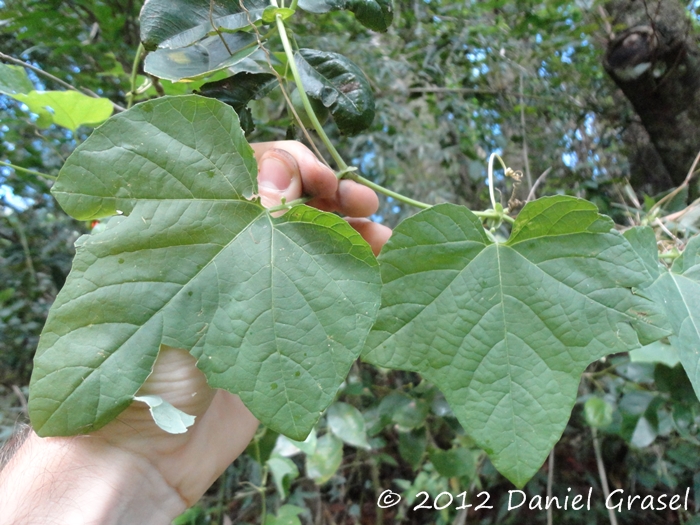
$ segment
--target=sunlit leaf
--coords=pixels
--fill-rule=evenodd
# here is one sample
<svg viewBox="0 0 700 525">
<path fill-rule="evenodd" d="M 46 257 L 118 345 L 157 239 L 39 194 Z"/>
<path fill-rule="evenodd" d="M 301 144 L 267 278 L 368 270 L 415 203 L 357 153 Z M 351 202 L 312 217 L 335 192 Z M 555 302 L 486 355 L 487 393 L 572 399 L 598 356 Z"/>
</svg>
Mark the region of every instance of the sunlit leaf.
<svg viewBox="0 0 700 525">
<path fill-rule="evenodd" d="M 46 125 L 54 123 L 74 131 L 81 125 L 97 125 L 109 118 L 113 110 L 113 105 L 108 99 L 91 97 L 75 91 L 31 91 L 27 93 L 19 93 L 10 96 L 26 104 L 32 112 L 37 113 Z"/>
</svg>

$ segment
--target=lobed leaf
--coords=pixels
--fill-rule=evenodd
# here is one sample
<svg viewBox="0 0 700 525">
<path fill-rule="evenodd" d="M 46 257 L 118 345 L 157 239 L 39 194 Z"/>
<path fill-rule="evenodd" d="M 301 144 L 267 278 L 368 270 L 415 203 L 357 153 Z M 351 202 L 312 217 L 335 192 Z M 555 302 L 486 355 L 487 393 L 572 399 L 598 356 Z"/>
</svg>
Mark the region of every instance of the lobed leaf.
<svg viewBox="0 0 700 525">
<path fill-rule="evenodd" d="M 322 102 L 325 107 L 329 108 L 335 122 L 342 133 L 351 135 L 359 133 L 371 125 L 375 115 L 374 97 L 368 80 L 360 68 L 347 58 L 340 54 L 309 49 L 301 49 L 295 54 L 295 58 L 305 92 L 311 97 Z"/>
<path fill-rule="evenodd" d="M 440 388 L 466 431 L 488 453 L 497 469 L 519 487 L 525 484 L 539 468 L 567 424 L 576 395 L 581 374 L 587 365 L 607 354 L 629 350 L 667 335 L 666 320 L 654 303 L 632 290 L 651 279 L 647 269 L 623 236 L 612 230 L 612 221 L 598 214 L 593 204 L 569 197 L 557 196 L 528 203 L 515 222 L 510 240 L 496 245 L 486 235 L 479 219 L 465 208 L 449 204 L 438 205 L 400 223 L 379 256 L 383 282 L 381 309 L 363 352 L 363 359 L 380 366 L 416 371 Z"/>
<path fill-rule="evenodd" d="M 264 425 L 302 441 L 331 402 L 361 348 L 377 312 L 380 286 L 377 264 L 368 245 L 346 222 L 334 215 L 300 205 L 275 219 L 257 202 L 245 200 L 256 191 L 256 163 L 251 149 L 244 140 L 234 110 L 219 101 L 196 96 L 166 97 L 138 105 L 112 118 L 76 149 L 65 165 L 55 186 L 55 197 L 68 213 L 79 219 L 102 217 L 121 211 L 125 215 L 111 218 L 103 231 L 80 237 L 71 273 L 53 305 L 39 343 L 30 388 L 29 414 L 39 435 L 67 435 L 90 431 L 105 425 L 129 405 L 150 372 L 162 344 L 191 351 L 211 386 L 236 393 Z"/>
</svg>

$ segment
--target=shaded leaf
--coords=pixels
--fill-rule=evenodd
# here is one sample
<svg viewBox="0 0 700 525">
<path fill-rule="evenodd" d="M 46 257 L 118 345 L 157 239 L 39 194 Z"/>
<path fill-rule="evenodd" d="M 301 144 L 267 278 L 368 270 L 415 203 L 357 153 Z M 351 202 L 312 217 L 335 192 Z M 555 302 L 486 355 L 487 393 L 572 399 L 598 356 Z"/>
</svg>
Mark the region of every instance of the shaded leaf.
<svg viewBox="0 0 700 525">
<path fill-rule="evenodd" d="M 613 407 L 608 402 L 601 398 L 593 397 L 588 399 L 584 405 L 584 414 L 587 424 L 592 427 L 597 428 L 605 427 L 611 424 L 613 419 Z"/>
<path fill-rule="evenodd" d="M 459 447 L 448 450 L 432 449 L 429 453 L 429 457 L 435 468 L 441 475 L 449 478 L 466 476 L 473 477 L 475 474 L 476 465 L 473 457 L 470 451 L 463 447 Z"/>
<path fill-rule="evenodd" d="M 449 204 L 435 206 L 401 222 L 379 256 L 383 278 L 382 305 L 362 358 L 379 366 L 419 372 L 442 391 L 463 427 L 488 454 L 499 471 L 520 487 L 537 471 L 566 425 L 575 399 L 581 373 L 590 362 L 610 353 L 627 351 L 667 335 L 666 321 L 655 304 L 631 290 L 651 279 L 648 272 L 623 236 L 612 230 L 612 220 L 598 214 L 594 204 L 561 195 L 528 203 L 520 213 L 507 243 L 495 244 L 486 236 L 480 220 L 465 208 Z"/>
<path fill-rule="evenodd" d="M 301 520 L 297 517 L 305 511 L 305 509 L 297 506 L 285 504 L 280 507 L 276 516 L 267 515 L 264 525 L 301 525 Z"/>
<path fill-rule="evenodd" d="M 368 28 L 378 31 L 386 31 L 393 21 L 393 7 L 392 0 L 299 0 L 298 6 L 302 9 L 310 12 L 319 14 L 342 9 L 350 10 L 354 13 L 358 21 Z"/>
<path fill-rule="evenodd" d="M 265 73 L 257 74 L 242 72 L 222 80 L 204 84 L 198 94 L 208 97 L 215 98 L 231 106 L 239 116 L 244 132 L 249 133 L 255 128 L 251 118 L 249 118 L 247 127 L 241 115 L 245 112 L 249 102 L 263 97 L 278 85 L 275 75 Z"/>
<path fill-rule="evenodd" d="M 273 477 L 274 482 L 281 499 L 285 499 L 288 495 L 291 482 L 299 476 L 299 472 L 298 469 L 292 460 L 282 457 L 272 457 L 267 462 L 267 464 Z"/>
<path fill-rule="evenodd" d="M 349 404 L 341 402 L 336 402 L 328 408 L 327 415 L 328 426 L 333 433 L 345 443 L 352 446 L 368 450 L 371 448 L 367 440 L 367 434 L 363 417 L 359 410 Z"/>
<path fill-rule="evenodd" d="M 656 341 L 643 347 L 629 352 L 630 362 L 647 363 L 661 363 L 672 368 L 680 362 L 680 358 L 677 350 L 672 346 L 659 341 Z"/>
<path fill-rule="evenodd" d="M 411 430 L 407 432 L 399 432 L 399 444 L 398 448 L 400 456 L 415 470 L 420 466 L 427 447 L 427 438 L 425 428 Z"/>
<path fill-rule="evenodd" d="M 63 435 L 89 431 L 108 423 L 129 404 L 151 369 L 160 344 L 190 350 L 211 386 L 235 392 L 263 424 L 296 439 L 304 439 L 336 394 L 358 354 L 374 318 L 379 298 L 380 282 L 376 262 L 368 245 L 346 222 L 334 215 L 300 205 L 275 219 L 258 203 L 244 199 L 256 191 L 257 168 L 251 148 L 244 140 L 234 110 L 219 101 L 194 96 L 166 97 L 141 104 L 111 119 L 75 150 L 64 166 L 55 185 L 55 196 L 67 212 L 83 219 L 104 217 L 121 210 L 124 215 L 110 219 L 102 232 L 80 237 L 72 271 L 51 310 L 38 347 L 31 387 L 30 412 L 34 428 L 42 435 Z"/>
<path fill-rule="evenodd" d="M 173 81 L 191 80 L 201 78 L 223 69 L 232 68 L 243 61 L 258 50 L 258 41 L 255 35 L 247 33 L 240 32 L 232 34 L 225 34 L 208 37 L 188 47 L 172 49 L 160 49 L 148 54 L 144 62 L 144 71 L 158 77 Z"/>
<path fill-rule="evenodd" d="M 369 82 L 363 72 L 351 61 L 340 54 L 309 49 L 302 49 L 294 55 L 305 92 L 311 97 L 321 101 L 330 111 L 336 124 L 342 133 L 351 135 L 359 133 L 370 126 L 374 118 L 374 98 Z"/>
<path fill-rule="evenodd" d="M 108 99 L 91 97 L 75 91 L 31 91 L 27 94 L 22 93 L 11 95 L 15 99 L 26 104 L 32 112 L 36 113 L 44 120 L 40 123 L 40 127 L 46 127 L 52 123 L 62 126 L 74 131 L 81 125 L 97 125 L 108 119 L 114 110 L 112 104 Z"/>
<path fill-rule="evenodd" d="M 218 0 L 214 2 L 207 0 L 147 0 L 141 10 L 140 19 L 141 39 L 147 49 L 152 50 L 158 47 L 173 49 L 188 46 L 215 32 L 212 21 L 220 31 L 235 31 L 249 26 L 248 15 L 253 22 L 260 19 L 264 10 L 270 3 L 263 0 L 244 0 L 243 5 L 249 13 L 242 10 L 240 0 Z"/>
<path fill-rule="evenodd" d="M 180 410 L 164 400 L 160 396 L 150 395 L 144 396 L 135 396 L 134 401 L 144 402 L 147 405 L 155 423 L 163 430 L 172 434 L 180 434 L 185 432 L 195 422 L 195 416 L 191 416 Z"/>
<path fill-rule="evenodd" d="M 335 473 L 339 467 L 342 461 L 342 455 L 343 449 L 342 442 L 331 433 L 327 433 L 318 440 L 316 449 L 312 455 L 307 456 L 306 461 L 306 475 L 320 485 L 329 480 Z"/>
</svg>

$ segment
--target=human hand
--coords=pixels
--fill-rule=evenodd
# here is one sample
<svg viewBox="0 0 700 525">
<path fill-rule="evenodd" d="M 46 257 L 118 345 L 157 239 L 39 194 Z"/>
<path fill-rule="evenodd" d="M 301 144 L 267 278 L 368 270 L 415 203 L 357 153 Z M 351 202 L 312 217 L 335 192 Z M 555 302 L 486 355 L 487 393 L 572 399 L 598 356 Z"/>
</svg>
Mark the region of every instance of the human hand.
<svg viewBox="0 0 700 525">
<path fill-rule="evenodd" d="M 256 431 L 258 423 L 236 395 L 209 387 L 203 374 L 195 365 L 195 360 L 187 351 L 163 346 L 153 370 L 138 395 L 158 395 L 179 409 L 197 417 L 194 425 L 184 434 L 168 434 L 154 424 L 147 405 L 134 403 L 104 428 L 86 436 L 41 439 L 32 434 L 0 477 L 0 515 L 11 516 L 21 507 L 2 508 L 3 502 L 25 500 L 30 506 L 24 512 L 40 512 L 42 503 L 46 505 L 46 514 L 57 523 L 165 523 L 196 502 L 232 461 L 244 450 Z M 378 201 L 373 191 L 350 181 L 338 182 L 332 170 L 318 161 L 306 147 L 293 141 L 252 144 L 259 166 L 259 194 L 264 205 L 270 207 L 278 204 L 283 196 L 288 203 L 305 195 L 312 197 L 308 204 L 324 210 L 335 211 L 351 217 L 348 221 L 367 241 L 376 254 L 389 237 L 390 229 L 363 218 L 377 211 Z M 56 493 L 47 493 L 47 488 L 58 481 L 70 489 L 60 493 L 62 501 L 52 501 Z M 70 511 L 57 520 L 57 512 L 67 501 Z"/>
</svg>

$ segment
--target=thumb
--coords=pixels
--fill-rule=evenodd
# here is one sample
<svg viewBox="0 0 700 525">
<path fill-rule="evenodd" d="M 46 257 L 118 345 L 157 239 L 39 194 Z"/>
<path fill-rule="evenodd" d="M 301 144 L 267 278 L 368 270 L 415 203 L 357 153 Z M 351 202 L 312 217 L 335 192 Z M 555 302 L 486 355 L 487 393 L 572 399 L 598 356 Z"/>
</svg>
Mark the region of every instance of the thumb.
<svg viewBox="0 0 700 525">
<path fill-rule="evenodd" d="M 302 182 L 298 164 L 293 156 L 286 151 L 277 148 L 266 151 L 259 160 L 258 181 L 258 193 L 264 206 L 268 208 L 280 204 L 283 197 L 287 202 L 300 198 L 302 194 Z"/>
</svg>

